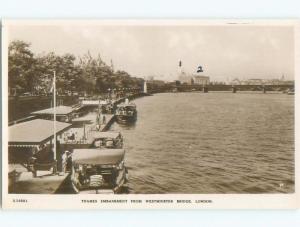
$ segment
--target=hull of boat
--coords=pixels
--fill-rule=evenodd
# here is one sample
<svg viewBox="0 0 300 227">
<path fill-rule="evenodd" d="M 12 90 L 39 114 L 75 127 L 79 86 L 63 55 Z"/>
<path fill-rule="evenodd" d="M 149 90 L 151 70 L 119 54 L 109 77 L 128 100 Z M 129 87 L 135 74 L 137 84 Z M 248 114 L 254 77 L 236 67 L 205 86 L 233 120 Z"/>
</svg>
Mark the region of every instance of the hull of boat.
<svg viewBox="0 0 300 227">
<path fill-rule="evenodd" d="M 136 114 L 132 115 L 128 116 L 130 115 L 116 115 L 116 119 L 118 123 L 128 123 L 135 122 L 137 118 L 137 115 Z"/>
</svg>

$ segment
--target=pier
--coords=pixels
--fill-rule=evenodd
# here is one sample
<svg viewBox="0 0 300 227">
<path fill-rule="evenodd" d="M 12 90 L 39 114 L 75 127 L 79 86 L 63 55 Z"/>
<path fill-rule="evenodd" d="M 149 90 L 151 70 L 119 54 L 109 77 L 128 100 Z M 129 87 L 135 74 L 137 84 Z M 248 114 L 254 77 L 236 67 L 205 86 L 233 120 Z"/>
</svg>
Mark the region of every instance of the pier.
<svg viewBox="0 0 300 227">
<path fill-rule="evenodd" d="M 66 182 L 65 182 L 69 175 L 69 173 L 61 174 L 63 175 L 54 174 L 50 171 L 41 171 L 37 172 L 39 173 L 36 177 L 32 177 L 32 173 L 30 172 L 22 172 L 18 177 L 18 173 L 17 172 L 15 178 L 17 178 L 17 181 L 13 181 L 12 185 L 9 186 L 13 189 L 12 193 L 19 194 L 54 194 L 62 188 Z"/>
<path fill-rule="evenodd" d="M 85 100 L 72 107 L 68 106 L 59 106 L 33 112 L 28 116 L 10 123 L 10 128 L 11 136 L 9 142 L 9 154 L 11 162 L 9 173 L 9 190 L 11 193 L 34 194 L 50 194 L 61 193 L 64 189 L 70 176 L 70 172 L 64 172 L 62 169 L 62 160 L 61 155 L 66 151 L 73 151 L 74 149 L 87 148 L 90 146 L 92 139 L 97 132 L 104 132 L 109 130 L 110 126 L 114 123 L 116 118 L 114 113 L 103 113 L 99 112 L 99 103 L 104 105 L 107 104 L 98 100 L 92 101 Z M 132 94 L 113 100 L 109 103 L 113 106 L 113 110 L 121 103 L 127 99 L 130 100 L 149 95 L 141 92 Z M 35 171 L 32 171 L 32 166 L 27 162 L 31 152 L 37 152 L 38 149 L 42 156 L 43 163 L 36 163 L 34 166 Z M 56 109 L 57 117 L 57 138 L 53 138 L 53 129 L 52 131 L 54 109 Z M 48 158 L 52 151 L 55 140 L 57 148 L 54 155 L 57 159 Z M 80 116 L 80 112 L 87 107 L 93 107 L 86 109 L 87 113 Z M 16 160 L 15 157 L 19 157 L 22 152 L 21 160 Z M 32 129 L 35 133 L 31 133 Z"/>
</svg>

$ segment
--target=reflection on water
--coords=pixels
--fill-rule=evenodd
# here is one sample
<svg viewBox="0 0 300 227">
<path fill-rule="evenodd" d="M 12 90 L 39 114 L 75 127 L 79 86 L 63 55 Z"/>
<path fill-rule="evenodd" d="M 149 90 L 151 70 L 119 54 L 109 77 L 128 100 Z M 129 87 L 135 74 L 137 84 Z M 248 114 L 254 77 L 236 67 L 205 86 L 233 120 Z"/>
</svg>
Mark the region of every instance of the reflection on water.
<svg viewBox="0 0 300 227">
<path fill-rule="evenodd" d="M 112 130 L 119 130 L 123 132 L 125 149 L 127 150 L 126 159 L 130 178 L 129 183 L 130 193 L 279 193 L 292 193 L 294 189 L 294 97 L 282 94 L 242 94 L 220 93 L 175 93 L 173 94 L 158 94 L 136 100 L 138 115 L 138 121 L 133 125 L 120 125 L 116 123 L 112 126 Z"/>
<path fill-rule="evenodd" d="M 120 131 L 127 130 L 131 130 L 135 129 L 136 125 L 136 121 L 132 121 L 134 122 L 122 123 L 118 123 L 119 129 Z"/>
</svg>

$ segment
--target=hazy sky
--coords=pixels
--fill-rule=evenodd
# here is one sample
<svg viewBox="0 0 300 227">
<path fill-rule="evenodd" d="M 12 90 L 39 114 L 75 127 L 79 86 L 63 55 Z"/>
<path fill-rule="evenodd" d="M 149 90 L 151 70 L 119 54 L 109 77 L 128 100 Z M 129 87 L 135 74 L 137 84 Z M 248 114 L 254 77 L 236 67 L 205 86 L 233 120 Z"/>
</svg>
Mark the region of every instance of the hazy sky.
<svg viewBox="0 0 300 227">
<path fill-rule="evenodd" d="M 156 79 L 175 80 L 178 76 L 178 63 L 181 59 L 185 71 L 189 73 L 195 73 L 198 65 L 203 65 L 204 74 L 210 76 L 211 81 L 223 81 L 236 78 L 244 79 L 251 78 L 280 78 L 283 73 L 287 79 L 294 79 L 294 33 L 292 27 L 284 26 L 243 26 L 239 25 L 211 26 L 111 26 L 90 25 L 86 26 L 81 25 L 59 26 L 15 26 L 11 26 L 9 30 L 9 41 L 19 39 L 32 43 L 31 49 L 35 53 L 54 51 L 58 54 L 71 53 L 77 56 L 83 55 L 89 50 L 94 57 L 100 53 L 103 60 L 109 64 L 112 58 L 116 70 L 125 70 L 134 76 L 143 77 L 154 75 Z"/>
</svg>

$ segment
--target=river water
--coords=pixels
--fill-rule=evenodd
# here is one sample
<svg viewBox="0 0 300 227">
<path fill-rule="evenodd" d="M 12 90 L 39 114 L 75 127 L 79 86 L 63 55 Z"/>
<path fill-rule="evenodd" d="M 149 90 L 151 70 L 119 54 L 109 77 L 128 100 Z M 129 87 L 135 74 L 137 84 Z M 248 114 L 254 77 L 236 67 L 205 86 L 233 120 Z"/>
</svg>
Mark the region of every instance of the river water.
<svg viewBox="0 0 300 227">
<path fill-rule="evenodd" d="M 171 93 L 157 94 L 135 100 L 138 111 L 138 120 L 134 125 L 125 126 L 114 123 L 111 129 L 123 132 L 126 153 L 126 164 L 129 170 L 129 181 L 128 185 L 130 193 L 267 193 L 292 193 L 294 189 L 294 97 L 285 94 L 213 93 L 198 93 Z"/>
</svg>

